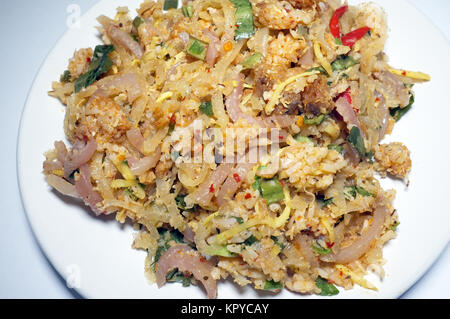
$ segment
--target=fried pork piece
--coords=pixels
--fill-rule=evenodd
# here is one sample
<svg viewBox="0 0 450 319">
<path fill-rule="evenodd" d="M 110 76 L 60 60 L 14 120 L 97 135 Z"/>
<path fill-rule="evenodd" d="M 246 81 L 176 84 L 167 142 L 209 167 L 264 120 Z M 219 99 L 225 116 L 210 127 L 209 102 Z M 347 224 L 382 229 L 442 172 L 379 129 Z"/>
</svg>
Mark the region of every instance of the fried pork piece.
<svg viewBox="0 0 450 319">
<path fill-rule="evenodd" d="M 310 0 L 292 0 L 288 1 L 268 0 L 251 0 L 257 23 L 275 30 L 281 30 L 294 29 L 300 24 L 310 24 L 315 18 L 317 11 L 316 11 L 314 1 Z M 312 4 L 308 6 L 309 2 Z"/>
<path fill-rule="evenodd" d="M 399 178 L 403 178 L 407 177 L 411 169 L 411 165 L 410 152 L 406 146 L 399 142 L 395 142 L 388 144 L 381 144 L 376 147 L 374 156 L 376 160 L 375 169 L 381 174 L 385 176 L 387 173 Z"/>
<path fill-rule="evenodd" d="M 106 139 L 113 138 L 117 139 L 124 135 L 131 126 L 129 121 L 125 113 L 121 107 L 110 98 L 101 96 L 92 99 L 85 107 L 85 115 L 81 115 L 81 119 L 76 121 L 72 127 L 74 127 L 74 136 L 82 137 L 85 136 L 91 136 L 96 137 L 99 135 Z M 74 115 L 72 119 L 77 118 Z"/>
<path fill-rule="evenodd" d="M 316 4 L 317 4 L 318 0 L 288 0 L 288 1 L 295 9 L 306 10 L 315 8 Z"/>
<path fill-rule="evenodd" d="M 311 84 L 305 87 L 305 90 L 301 93 L 302 103 L 305 108 L 305 113 L 311 113 L 316 116 L 322 113 L 324 114 L 330 112 L 334 107 L 330 93 L 330 90 L 325 78 L 321 77 Z"/>
</svg>

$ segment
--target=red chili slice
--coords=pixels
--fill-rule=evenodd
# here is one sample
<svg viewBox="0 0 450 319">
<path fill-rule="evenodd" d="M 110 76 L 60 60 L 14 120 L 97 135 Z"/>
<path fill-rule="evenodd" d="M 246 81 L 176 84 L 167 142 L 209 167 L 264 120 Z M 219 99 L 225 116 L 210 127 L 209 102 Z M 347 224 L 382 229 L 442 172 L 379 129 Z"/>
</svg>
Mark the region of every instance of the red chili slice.
<svg viewBox="0 0 450 319">
<path fill-rule="evenodd" d="M 348 33 L 341 38 L 343 45 L 351 47 L 366 34 L 371 30 L 369 27 L 363 27 L 358 29 L 357 29 Z"/>
<path fill-rule="evenodd" d="M 333 15 L 330 21 L 329 27 L 330 31 L 334 38 L 339 39 L 341 36 L 339 20 L 344 14 L 348 9 L 348 8 L 347 4 L 337 9 Z"/>
<path fill-rule="evenodd" d="M 241 179 L 239 175 L 238 174 L 234 174 L 233 177 L 237 183 L 240 183 L 241 181 Z"/>
<path fill-rule="evenodd" d="M 351 91 L 349 87 L 345 92 L 341 94 L 341 97 L 343 97 L 347 100 L 349 104 L 352 104 Z"/>
</svg>

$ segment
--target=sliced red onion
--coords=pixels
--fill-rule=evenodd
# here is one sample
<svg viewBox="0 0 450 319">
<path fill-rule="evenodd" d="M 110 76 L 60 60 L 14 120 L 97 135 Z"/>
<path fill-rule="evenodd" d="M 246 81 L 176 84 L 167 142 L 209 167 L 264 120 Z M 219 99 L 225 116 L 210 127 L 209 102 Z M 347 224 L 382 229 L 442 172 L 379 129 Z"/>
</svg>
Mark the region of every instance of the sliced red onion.
<svg viewBox="0 0 450 319">
<path fill-rule="evenodd" d="M 300 65 L 307 67 L 313 66 L 314 62 L 314 52 L 312 48 L 310 47 L 303 55 L 299 60 L 298 63 Z"/>
<path fill-rule="evenodd" d="M 163 254 L 155 266 L 156 270 L 156 274 L 157 284 L 160 289 L 166 282 L 166 275 L 172 270 L 176 268 L 181 272 L 190 272 L 196 279 L 202 283 L 207 293 L 208 299 L 213 299 L 217 297 L 217 283 L 211 274 L 214 267 L 209 261 L 198 255 L 198 252 L 186 245 L 179 245 L 172 247 Z"/>
<path fill-rule="evenodd" d="M 220 42 L 220 40 L 215 33 L 209 30 L 210 29 L 205 29 L 203 33 L 210 39 L 210 43 L 209 43 L 206 56 L 206 60 L 207 64 L 211 66 L 211 67 L 214 66 L 216 59 L 218 55 L 218 51 L 217 47 Z"/>
<path fill-rule="evenodd" d="M 381 128 L 379 131 L 379 140 L 381 141 L 384 137 L 386 135 L 387 129 L 389 125 L 390 114 L 385 102 L 384 96 L 376 91 L 375 90 L 374 94 L 379 100 L 380 102 L 378 106 L 377 110 L 381 119 Z"/>
<path fill-rule="evenodd" d="M 254 164 L 246 163 L 239 163 L 236 167 L 231 174 L 226 180 L 220 189 L 217 195 L 217 203 L 220 208 L 223 204 L 227 201 L 232 199 L 250 170 L 253 168 Z"/>
<path fill-rule="evenodd" d="M 207 206 L 210 202 L 217 190 L 219 190 L 222 185 L 226 179 L 231 173 L 234 166 L 234 164 L 228 163 L 223 163 L 217 167 L 217 168 L 211 175 L 208 180 L 202 183 L 194 193 L 187 196 L 193 202 L 198 204 L 202 206 Z"/>
<path fill-rule="evenodd" d="M 64 164 L 64 172 L 65 178 L 68 178 L 75 170 L 79 168 L 90 160 L 95 153 L 97 149 L 97 145 L 96 141 L 92 139 L 87 142 L 86 145 L 82 146 L 83 142 L 79 141 L 75 143 L 71 153 L 69 156 L 69 159 L 66 160 Z"/>
<path fill-rule="evenodd" d="M 265 122 L 243 112 L 240 107 L 240 102 L 243 92 L 243 83 L 244 75 L 239 73 L 237 80 L 237 85 L 232 92 L 227 98 L 225 103 L 227 112 L 232 121 L 235 122 L 242 118 L 248 122 L 248 124 L 252 124 L 257 125 L 263 127 L 267 127 L 267 124 Z"/>
<path fill-rule="evenodd" d="M 46 176 L 46 180 L 48 184 L 60 193 L 66 196 L 69 196 L 75 198 L 80 198 L 80 197 L 74 185 L 70 183 L 61 177 L 51 174 L 50 174 Z"/>
<path fill-rule="evenodd" d="M 134 73 L 129 73 L 125 74 L 119 75 L 109 77 L 102 80 L 100 86 L 99 90 L 94 94 L 97 96 L 106 94 L 106 96 L 114 92 L 127 92 L 129 102 L 132 103 L 139 97 L 143 94 L 143 89 L 140 81 L 138 76 Z"/>
<path fill-rule="evenodd" d="M 310 238 L 306 235 L 302 234 L 300 234 L 295 237 L 294 241 L 299 247 L 303 254 L 303 255 L 308 263 L 313 267 L 317 267 L 319 264 L 317 258 L 312 250 L 312 242 Z"/>
<path fill-rule="evenodd" d="M 177 63 L 170 68 L 167 73 L 166 77 L 167 81 L 171 76 L 176 74 L 177 68 L 183 63 L 179 62 Z"/>
<path fill-rule="evenodd" d="M 336 254 L 332 254 L 324 256 L 321 259 L 328 262 L 333 262 L 341 264 L 345 264 L 349 263 L 358 259 L 368 251 L 372 243 L 382 232 L 385 219 L 389 212 L 386 206 L 384 205 L 385 199 L 383 196 L 378 196 L 375 201 L 379 206 L 375 210 L 373 214 L 373 220 L 366 231 L 351 244 L 351 245 L 340 250 Z"/>
<path fill-rule="evenodd" d="M 68 156 L 68 152 L 64 142 L 60 141 L 56 141 L 54 144 L 55 148 L 57 152 L 57 158 L 59 162 L 64 163 L 66 160 Z"/>
<path fill-rule="evenodd" d="M 144 138 L 141 133 L 139 129 L 140 128 L 133 128 L 129 130 L 128 130 L 126 134 L 128 140 L 132 146 L 136 148 L 136 150 L 140 151 L 142 153 L 144 141 Z"/>
<path fill-rule="evenodd" d="M 185 240 L 190 243 L 194 243 L 195 238 L 195 234 L 191 227 L 187 225 L 183 233 L 184 237 Z"/>
<path fill-rule="evenodd" d="M 141 58 L 144 52 L 142 48 L 139 43 L 134 40 L 129 34 L 114 24 L 112 20 L 104 16 L 99 16 L 98 20 L 103 26 L 107 35 L 116 43 L 132 52 L 137 58 Z"/>
<path fill-rule="evenodd" d="M 100 194 L 94 190 L 91 182 L 91 178 L 90 169 L 88 164 L 85 164 L 80 167 L 80 172 L 79 179 L 76 181 L 75 186 L 76 190 L 79 195 L 83 200 L 87 206 L 88 206 L 93 210 L 96 215 L 100 215 L 102 213 L 97 206 L 98 203 L 102 202 L 102 198 Z"/>
<path fill-rule="evenodd" d="M 136 161 L 131 160 L 127 160 L 130 165 L 130 169 L 133 174 L 137 176 L 141 175 L 151 169 L 155 167 L 158 163 L 161 157 L 161 147 L 159 146 L 151 156 L 145 157 L 141 159 Z"/>
<path fill-rule="evenodd" d="M 380 79 L 383 83 L 385 87 L 394 89 L 395 93 L 398 98 L 400 102 L 400 106 L 403 107 L 408 105 L 410 100 L 409 90 L 405 87 L 404 83 L 400 80 L 398 76 L 395 75 L 388 71 L 384 71 L 384 72 L 374 74 L 376 78 Z"/>
<path fill-rule="evenodd" d="M 354 165 L 358 165 L 360 163 L 361 159 L 359 154 L 355 147 L 349 143 L 345 143 L 344 146 L 345 153 L 345 157 Z"/>
<path fill-rule="evenodd" d="M 336 106 L 336 111 L 342 116 L 345 123 L 347 123 L 347 128 L 350 130 L 352 126 L 355 126 L 359 128 L 362 133 L 360 123 L 352 106 L 347 99 L 343 96 L 342 96 L 337 99 L 337 100 L 335 104 Z"/>
<path fill-rule="evenodd" d="M 237 80 L 237 85 L 232 92 L 227 98 L 225 103 L 227 111 L 228 114 L 233 122 L 236 122 L 241 116 L 243 112 L 240 109 L 240 105 L 239 107 L 241 96 L 242 98 L 243 90 L 243 81 L 242 83 L 244 76 L 240 73 Z"/>
</svg>

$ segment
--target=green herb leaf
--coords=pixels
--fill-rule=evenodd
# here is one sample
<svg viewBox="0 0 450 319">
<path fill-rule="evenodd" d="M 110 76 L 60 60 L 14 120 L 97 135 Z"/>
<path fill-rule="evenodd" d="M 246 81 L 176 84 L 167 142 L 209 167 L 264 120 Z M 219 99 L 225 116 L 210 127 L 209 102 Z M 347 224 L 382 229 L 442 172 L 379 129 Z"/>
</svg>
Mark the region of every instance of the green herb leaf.
<svg viewBox="0 0 450 319">
<path fill-rule="evenodd" d="M 174 9 L 178 8 L 178 0 L 166 0 L 164 1 L 163 10 L 164 10 L 168 11 L 166 10 Z"/>
<path fill-rule="evenodd" d="M 307 70 L 306 72 L 311 72 L 318 71 L 323 74 L 328 75 L 327 71 L 321 66 L 317 66 L 319 67 L 314 67 Z"/>
<path fill-rule="evenodd" d="M 252 187 L 254 190 L 258 190 L 261 195 L 262 195 L 261 184 L 261 177 L 257 175 L 255 175 L 255 181 L 252 185 Z"/>
<path fill-rule="evenodd" d="M 333 204 L 333 197 L 326 199 L 325 199 L 323 195 L 318 195 L 317 197 L 316 195 L 316 200 L 321 207 L 322 208 L 323 208 L 329 205 Z"/>
<path fill-rule="evenodd" d="M 243 244 L 247 246 L 251 246 L 253 243 L 258 242 L 258 239 L 253 235 L 252 235 L 244 241 Z"/>
<path fill-rule="evenodd" d="M 139 40 L 137 36 L 133 34 L 130 34 L 130 35 L 133 39 L 134 41 L 139 42 Z"/>
<path fill-rule="evenodd" d="M 154 261 L 153 265 L 158 262 L 162 255 L 168 248 L 166 248 L 163 246 L 159 246 L 156 251 L 154 259 Z"/>
<path fill-rule="evenodd" d="M 254 35 L 255 31 L 254 24 L 254 19 L 253 15 L 252 6 L 249 0 L 230 0 L 236 8 L 235 18 L 237 26 L 238 26 L 235 32 L 235 40 L 237 41 L 241 39 L 247 39 Z"/>
<path fill-rule="evenodd" d="M 319 276 L 316 280 L 316 285 L 320 290 L 321 288 L 321 295 L 324 296 L 331 296 L 336 295 L 340 292 L 339 291 L 334 285 L 329 283 L 328 280 L 325 279 Z"/>
<path fill-rule="evenodd" d="M 160 237 L 158 241 L 158 247 L 155 254 L 154 261 L 152 265 L 153 266 L 158 262 L 164 252 L 168 250 L 171 247 L 169 243 L 170 241 L 174 241 L 176 243 L 184 243 L 184 236 L 179 231 L 175 230 L 169 230 L 165 228 L 159 228 L 158 231 Z"/>
<path fill-rule="evenodd" d="M 192 5 L 189 5 L 182 7 L 182 12 L 185 17 L 191 18 L 193 15 L 193 9 Z"/>
<path fill-rule="evenodd" d="M 214 114 L 212 106 L 212 102 L 210 101 L 206 102 L 201 103 L 200 108 L 201 111 L 206 115 L 210 117 L 212 117 Z"/>
<path fill-rule="evenodd" d="M 238 223 L 239 224 L 243 224 L 244 222 L 243 218 L 239 217 L 234 217 L 235 219 Z"/>
<path fill-rule="evenodd" d="M 61 82 L 65 83 L 70 82 L 71 78 L 71 74 L 70 71 L 66 70 L 61 76 L 60 78 L 60 82 Z"/>
<path fill-rule="evenodd" d="M 410 100 L 408 105 L 407 106 L 403 108 L 399 107 L 391 109 L 390 108 L 390 113 L 396 122 L 400 120 L 412 107 L 412 106 L 414 103 L 414 96 L 411 92 L 410 94 Z"/>
<path fill-rule="evenodd" d="M 361 158 L 365 158 L 366 154 L 364 140 L 360 131 L 358 127 L 354 126 L 353 126 L 348 137 L 348 142 L 354 146 Z"/>
<path fill-rule="evenodd" d="M 109 71 L 113 64 L 112 60 L 107 55 L 115 49 L 112 45 L 100 45 L 96 46 L 93 57 L 87 72 L 83 74 L 76 80 L 75 85 L 75 93 L 78 93 L 82 89 L 87 87 L 94 83 L 99 77 Z"/>
<path fill-rule="evenodd" d="M 355 187 L 357 192 L 361 195 L 365 197 L 373 196 L 375 195 L 367 191 L 364 188 L 357 186 Z"/>
<path fill-rule="evenodd" d="M 304 143 L 313 142 L 311 138 L 303 136 L 299 134 L 294 137 L 294 138 L 297 142 Z"/>
<path fill-rule="evenodd" d="M 371 150 L 370 151 L 366 153 L 366 160 L 371 163 L 374 163 L 374 152 L 375 151 Z"/>
<path fill-rule="evenodd" d="M 312 247 L 313 251 L 320 255 L 326 255 L 330 253 L 331 253 L 331 249 L 327 248 L 325 248 L 320 245 L 316 242 L 314 243 L 313 243 L 311 247 Z"/>
<path fill-rule="evenodd" d="M 212 245 L 207 248 L 205 253 L 208 255 L 213 256 L 230 257 L 234 257 L 237 255 L 229 251 L 225 245 Z"/>
<path fill-rule="evenodd" d="M 191 285 L 192 283 L 193 274 L 187 277 L 186 277 L 184 273 L 180 272 L 179 272 L 178 268 L 175 268 L 167 274 L 166 278 L 167 282 L 168 282 L 172 283 L 177 282 L 181 283 L 183 287 L 187 287 Z"/>
<path fill-rule="evenodd" d="M 321 114 L 320 116 L 313 118 L 309 118 L 311 119 L 305 118 L 304 120 L 304 124 L 309 125 L 319 125 L 323 123 L 326 117 L 326 115 L 325 114 Z"/>
<path fill-rule="evenodd" d="M 343 150 L 343 147 L 339 145 L 331 144 L 327 146 L 329 147 L 328 148 L 329 150 L 333 150 L 337 151 L 337 152 L 342 154 Z"/>
<path fill-rule="evenodd" d="M 345 186 L 344 189 L 344 195 L 347 200 L 351 200 L 356 198 L 357 195 L 356 188 L 355 186 Z"/>
<path fill-rule="evenodd" d="M 193 57 L 197 58 L 198 59 L 203 60 L 206 58 L 207 48 L 208 44 L 191 36 L 188 45 L 187 53 Z"/>
<path fill-rule="evenodd" d="M 344 71 L 357 64 L 359 64 L 359 61 L 355 60 L 353 57 L 349 56 L 342 55 L 335 60 L 331 63 L 332 69 L 333 71 L 338 72 Z M 309 72 L 318 71 L 323 74 L 328 75 L 326 71 L 322 66 L 318 66 L 318 67 L 311 68 L 306 71 Z M 347 76 L 348 77 L 345 73 L 343 76 Z"/>
<path fill-rule="evenodd" d="M 285 198 L 284 197 L 283 188 L 280 182 L 276 176 L 274 178 L 270 179 L 262 179 L 260 182 L 260 187 L 262 192 L 262 196 L 267 202 L 269 204 L 275 203 L 280 201 Z"/>
<path fill-rule="evenodd" d="M 177 243 L 184 243 L 184 235 L 180 232 L 177 230 L 173 230 L 169 232 L 170 235 L 170 239 L 176 242 Z"/>
<path fill-rule="evenodd" d="M 353 66 L 360 63 L 356 60 L 353 57 L 344 55 L 337 58 L 337 59 L 333 61 L 331 65 L 333 70 L 338 72 L 346 70 Z"/>
<path fill-rule="evenodd" d="M 264 286 L 264 290 L 268 290 L 272 291 L 279 290 L 283 288 L 283 284 L 280 282 L 276 282 L 273 280 L 270 280 L 266 281 Z"/>
<path fill-rule="evenodd" d="M 260 63 L 263 58 L 263 55 L 260 53 L 254 53 L 245 59 L 241 64 L 242 65 L 244 70 L 247 69 L 252 69 Z"/>
<path fill-rule="evenodd" d="M 178 208 L 182 210 L 186 210 L 186 208 L 185 197 L 188 195 L 182 195 L 180 194 L 175 197 L 175 200 Z"/>
<path fill-rule="evenodd" d="M 140 26 L 140 25 L 144 23 L 144 21 L 141 17 L 137 16 L 133 21 L 133 26 L 138 30 Z"/>
<path fill-rule="evenodd" d="M 363 188 L 359 186 L 345 186 L 344 189 L 344 196 L 349 200 L 355 199 L 357 195 L 357 193 L 365 197 L 374 196 L 374 195 Z"/>
<path fill-rule="evenodd" d="M 129 187 L 125 189 L 124 192 L 126 195 L 130 197 L 133 201 L 137 201 L 138 199 L 133 193 L 130 187 Z"/>
<path fill-rule="evenodd" d="M 280 247 L 282 251 L 285 247 L 285 245 L 281 242 L 280 242 L 278 238 L 274 236 L 269 237 L 274 241 L 274 243 Z"/>
<path fill-rule="evenodd" d="M 395 221 L 391 227 L 392 232 L 393 231 L 396 231 L 397 227 L 401 224 L 399 223 L 401 222 Z"/>
</svg>

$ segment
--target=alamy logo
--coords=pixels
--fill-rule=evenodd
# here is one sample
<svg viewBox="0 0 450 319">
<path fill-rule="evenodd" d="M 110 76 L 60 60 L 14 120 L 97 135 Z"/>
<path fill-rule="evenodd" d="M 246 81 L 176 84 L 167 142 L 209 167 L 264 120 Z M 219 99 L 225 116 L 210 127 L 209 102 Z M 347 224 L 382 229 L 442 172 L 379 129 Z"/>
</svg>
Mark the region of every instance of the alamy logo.
<svg viewBox="0 0 450 319">
<path fill-rule="evenodd" d="M 75 4 L 71 4 L 67 7 L 66 12 L 69 14 L 66 21 L 66 24 L 69 29 L 75 29 L 73 28 L 80 29 L 81 27 L 81 8 L 79 5 Z"/>
</svg>

